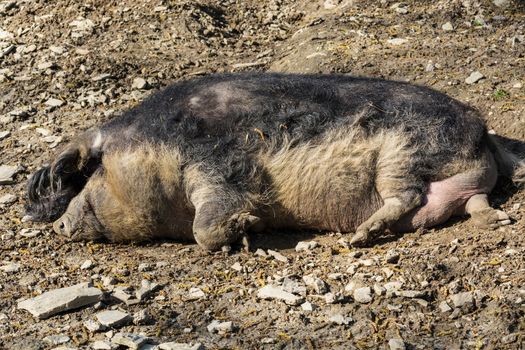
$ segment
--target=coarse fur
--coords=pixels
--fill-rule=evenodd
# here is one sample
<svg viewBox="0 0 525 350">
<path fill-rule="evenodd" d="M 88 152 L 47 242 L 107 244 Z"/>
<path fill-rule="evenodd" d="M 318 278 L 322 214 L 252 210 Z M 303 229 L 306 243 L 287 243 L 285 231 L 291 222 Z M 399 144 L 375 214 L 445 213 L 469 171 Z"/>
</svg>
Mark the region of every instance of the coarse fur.
<svg viewBox="0 0 525 350">
<path fill-rule="evenodd" d="M 428 204 L 432 207 L 431 185 L 461 174 L 468 174 L 455 178 L 466 183 L 480 183 L 492 169 L 486 153 L 493 154 L 503 175 L 521 174 L 523 162 L 488 136 L 484 122 L 477 111 L 443 94 L 427 88 L 393 81 L 336 75 L 226 74 L 177 83 L 152 96 L 141 104 L 98 128 L 89 131 L 65 149 L 49 167 L 37 173 L 29 183 L 28 212 L 36 219 L 48 220 L 63 213 L 68 200 L 76 195 L 63 217 L 74 217 L 75 208 L 91 208 L 94 230 L 115 240 L 152 238 L 162 236 L 177 238 L 194 238 L 207 249 L 217 249 L 238 239 L 250 228 L 265 226 L 353 232 L 363 240 L 388 228 L 392 229 L 398 221 Z M 467 199 L 449 200 L 457 207 L 465 205 Z M 69 164 L 68 172 L 58 171 L 63 163 Z M 73 225 L 58 221 L 58 228 Z"/>
</svg>

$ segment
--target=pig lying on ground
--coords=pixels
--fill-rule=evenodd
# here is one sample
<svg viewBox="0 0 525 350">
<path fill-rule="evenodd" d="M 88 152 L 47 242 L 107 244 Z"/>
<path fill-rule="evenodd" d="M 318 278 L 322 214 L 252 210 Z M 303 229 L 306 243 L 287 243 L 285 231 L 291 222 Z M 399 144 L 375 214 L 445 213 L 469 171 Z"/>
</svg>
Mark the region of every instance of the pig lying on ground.
<svg viewBox="0 0 525 350">
<path fill-rule="evenodd" d="M 57 232 L 76 240 L 106 238 L 114 241 L 143 240 L 161 237 L 195 241 L 205 249 L 214 250 L 238 241 L 250 230 L 291 229 L 355 232 L 351 243 L 362 244 L 385 231 L 404 232 L 445 223 L 451 216 L 469 214 L 477 226 L 494 228 L 511 222 L 506 214 L 489 206 L 487 195 L 494 187 L 499 174 L 521 181 L 525 177 L 523 163 L 517 156 L 503 148 L 487 130 L 477 111 L 443 94 L 424 87 L 384 80 L 334 75 L 231 74 L 211 76 L 177 83 L 151 96 L 141 104 L 98 128 L 90 129 L 67 145 L 50 165 L 38 170 L 29 181 L 27 211 L 36 221 L 53 221 Z"/>
</svg>

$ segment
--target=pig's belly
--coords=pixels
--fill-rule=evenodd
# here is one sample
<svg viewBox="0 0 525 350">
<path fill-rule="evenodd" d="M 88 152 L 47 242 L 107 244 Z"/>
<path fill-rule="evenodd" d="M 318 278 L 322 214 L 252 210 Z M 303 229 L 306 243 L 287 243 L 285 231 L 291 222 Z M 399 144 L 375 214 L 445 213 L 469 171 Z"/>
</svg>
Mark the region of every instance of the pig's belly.
<svg viewBox="0 0 525 350">
<path fill-rule="evenodd" d="M 452 216 L 465 214 L 465 205 L 469 198 L 476 194 L 485 193 L 489 193 L 494 185 L 496 178 L 484 179 L 489 181 L 473 181 L 467 174 L 459 174 L 443 180 L 431 183 L 428 191 L 423 200 L 423 205 L 411 211 L 400 219 L 391 229 L 396 232 L 409 232 L 414 231 L 419 228 L 426 228 L 442 224 L 449 220 Z"/>
</svg>

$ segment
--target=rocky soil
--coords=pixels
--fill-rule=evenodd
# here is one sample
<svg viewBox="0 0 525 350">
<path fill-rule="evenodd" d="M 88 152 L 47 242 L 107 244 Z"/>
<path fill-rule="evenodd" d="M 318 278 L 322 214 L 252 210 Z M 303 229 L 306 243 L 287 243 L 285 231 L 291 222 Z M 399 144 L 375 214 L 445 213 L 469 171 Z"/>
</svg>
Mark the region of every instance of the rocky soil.
<svg viewBox="0 0 525 350">
<path fill-rule="evenodd" d="M 491 201 L 511 216 L 514 223 L 494 231 L 474 229 L 467 220 L 457 220 L 437 229 L 382 239 L 372 248 L 352 249 L 348 245 L 349 236 L 335 233 L 318 235 L 283 232 L 254 236 L 253 252 L 234 251 L 206 254 L 193 244 L 158 242 L 135 245 L 67 242 L 53 233 L 50 226 L 24 221 L 24 187 L 26 178 L 77 132 L 107 120 L 172 81 L 213 72 L 249 71 L 338 72 L 402 80 L 430 86 L 483 110 L 490 127 L 498 134 L 525 141 L 525 9 L 521 3 L 503 0 L 373 1 L 304 0 L 132 1 L 9 0 L 0 4 L 0 348 L 8 349 L 236 349 L 525 349 L 525 192 L 505 181 L 499 182 Z"/>
</svg>

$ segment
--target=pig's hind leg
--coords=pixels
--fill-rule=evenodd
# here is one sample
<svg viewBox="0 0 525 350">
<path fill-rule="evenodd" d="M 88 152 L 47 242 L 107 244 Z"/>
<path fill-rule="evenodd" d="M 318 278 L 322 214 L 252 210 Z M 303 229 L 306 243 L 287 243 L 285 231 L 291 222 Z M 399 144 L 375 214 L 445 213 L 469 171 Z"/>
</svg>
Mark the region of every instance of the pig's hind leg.
<svg viewBox="0 0 525 350">
<path fill-rule="evenodd" d="M 377 156 L 375 173 L 369 175 L 375 178 L 375 188 L 383 201 L 383 206 L 370 216 L 367 220 L 357 227 L 355 235 L 351 238 L 351 245 L 365 245 L 369 240 L 382 233 L 396 223 L 403 216 L 415 208 L 421 205 L 427 185 L 418 175 L 414 164 L 414 150 L 406 146 L 406 138 L 401 134 L 384 135 L 381 141 L 382 145 Z"/>
<path fill-rule="evenodd" d="M 504 225 L 507 225 L 511 223 L 509 216 L 503 211 L 491 207 L 488 201 L 488 196 L 484 192 L 473 196 L 465 203 L 464 213 L 470 215 L 472 223 L 477 227 L 485 229 L 490 228 L 494 229 Z M 458 214 L 462 214 L 461 208 Z"/>
<path fill-rule="evenodd" d="M 413 210 L 396 223 L 393 227 L 394 232 L 409 232 L 421 227 L 427 228 L 442 224 L 454 216 L 470 215 L 472 224 L 483 229 L 500 227 L 511 223 L 508 215 L 504 212 L 491 207 L 489 203 L 487 194 L 491 192 L 497 180 L 497 167 L 491 154 L 487 152 L 484 158 L 477 162 L 473 162 L 470 169 L 445 179 L 431 183 L 424 199 L 423 205 Z"/>
</svg>

